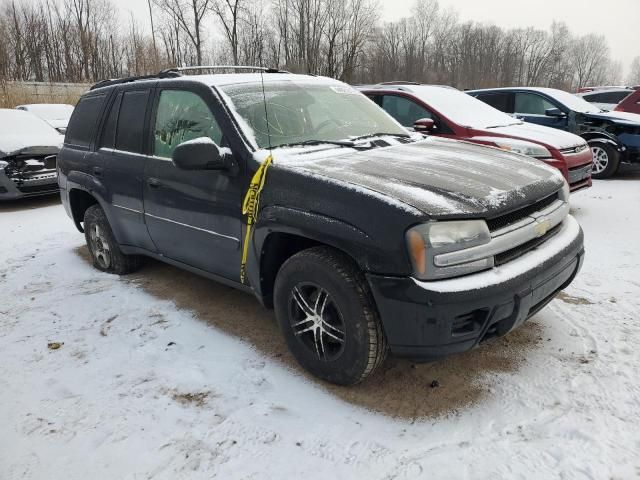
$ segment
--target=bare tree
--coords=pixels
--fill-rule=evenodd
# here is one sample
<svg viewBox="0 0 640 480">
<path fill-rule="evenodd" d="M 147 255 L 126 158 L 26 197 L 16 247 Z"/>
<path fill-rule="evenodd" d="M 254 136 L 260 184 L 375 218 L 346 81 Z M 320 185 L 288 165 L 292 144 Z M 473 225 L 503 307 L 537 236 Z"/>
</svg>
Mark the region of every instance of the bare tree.
<svg viewBox="0 0 640 480">
<path fill-rule="evenodd" d="M 171 20 L 180 29 L 187 35 L 194 47 L 196 52 L 196 61 L 198 65 L 202 65 L 204 40 L 203 37 L 203 22 L 209 10 L 213 0 L 154 0 L 154 2 Z"/>
</svg>

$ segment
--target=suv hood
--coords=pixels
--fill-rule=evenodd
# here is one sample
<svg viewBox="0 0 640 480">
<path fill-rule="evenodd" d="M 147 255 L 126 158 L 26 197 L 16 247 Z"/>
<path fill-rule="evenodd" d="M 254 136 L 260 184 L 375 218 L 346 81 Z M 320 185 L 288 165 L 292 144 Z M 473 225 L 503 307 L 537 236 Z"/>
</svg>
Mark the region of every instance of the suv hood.
<svg viewBox="0 0 640 480">
<path fill-rule="evenodd" d="M 64 136 L 56 134 L 54 134 L 44 136 L 40 135 L 21 134 L 22 135 L 0 135 L 0 158 L 8 157 L 18 155 L 45 155 L 56 154 L 62 146 Z"/>
<path fill-rule="evenodd" d="M 390 203 L 402 202 L 434 218 L 490 218 L 530 204 L 556 192 L 564 184 L 560 173 L 537 160 L 489 147 L 485 147 L 470 143 L 432 137 L 414 143 L 345 153 L 331 149 L 331 158 L 326 150 L 293 154 L 284 150 L 274 152 L 274 164 L 282 168 L 293 168 L 308 175 L 322 177 L 325 181 L 342 183 L 348 188 L 372 191 L 386 198 Z"/>
<path fill-rule="evenodd" d="M 638 114 L 628 112 L 610 111 L 611 112 L 592 113 L 588 113 L 582 114 L 589 118 L 593 118 L 601 120 L 605 120 L 614 123 L 624 125 L 640 126 L 640 115 Z"/>
<path fill-rule="evenodd" d="M 572 148 L 585 143 L 583 139 L 576 135 L 559 129 L 524 122 L 524 123 L 489 129 L 486 130 L 487 133 L 503 135 L 509 137 L 515 137 L 522 140 L 538 142 L 559 150 L 563 149 Z"/>
</svg>

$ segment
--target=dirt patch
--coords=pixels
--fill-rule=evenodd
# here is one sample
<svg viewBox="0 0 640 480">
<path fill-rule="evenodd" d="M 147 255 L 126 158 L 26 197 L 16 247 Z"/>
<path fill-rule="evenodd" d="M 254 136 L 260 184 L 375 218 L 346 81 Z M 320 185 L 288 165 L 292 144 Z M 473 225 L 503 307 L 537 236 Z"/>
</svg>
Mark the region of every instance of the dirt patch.
<svg viewBox="0 0 640 480">
<path fill-rule="evenodd" d="M 251 295 L 157 261 L 147 260 L 141 271 L 126 278 L 155 297 L 173 301 L 178 307 L 191 311 L 201 320 L 211 325 L 250 343 L 267 356 L 302 374 L 309 380 L 346 402 L 394 417 L 414 419 L 452 414 L 479 401 L 490 392 L 492 374 L 516 371 L 542 340 L 543 328 L 531 320 L 514 332 L 478 349 L 437 362 L 416 364 L 408 360 L 389 357 L 381 368 L 368 380 L 354 387 L 339 387 L 318 380 L 303 371 L 289 352 L 277 326 L 273 312 L 262 307 Z M 90 263 L 87 255 L 81 256 Z"/>
<path fill-rule="evenodd" d="M 207 401 L 209 396 L 212 393 L 210 392 L 182 393 L 176 392 L 171 393 L 171 398 L 177 402 L 183 405 L 194 405 L 200 407 L 204 406 Z"/>
<path fill-rule="evenodd" d="M 59 194 L 56 193 L 37 197 L 24 198 L 0 202 L 0 212 L 15 212 L 46 207 L 61 204 L 61 200 Z"/>
<path fill-rule="evenodd" d="M 557 294 L 556 298 L 566 303 L 576 305 L 593 305 L 593 303 L 587 299 L 582 297 L 574 296 L 569 295 L 562 291 Z"/>
</svg>

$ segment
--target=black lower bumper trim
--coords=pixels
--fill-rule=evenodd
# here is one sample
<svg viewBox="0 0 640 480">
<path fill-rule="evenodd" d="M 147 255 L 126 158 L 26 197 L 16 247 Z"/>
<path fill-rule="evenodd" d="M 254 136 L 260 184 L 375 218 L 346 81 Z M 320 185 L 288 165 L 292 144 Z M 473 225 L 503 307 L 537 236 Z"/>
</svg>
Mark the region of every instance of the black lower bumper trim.
<svg viewBox="0 0 640 480">
<path fill-rule="evenodd" d="M 501 283 L 482 288 L 457 292 L 432 292 L 420 286 L 411 278 L 388 277 L 369 274 L 368 277 L 392 353 L 421 360 L 431 360 L 466 351 L 494 337 L 501 336 L 518 327 L 552 300 L 558 292 L 568 286 L 580 270 L 584 257 L 582 232 L 566 249 L 525 274 Z"/>
</svg>

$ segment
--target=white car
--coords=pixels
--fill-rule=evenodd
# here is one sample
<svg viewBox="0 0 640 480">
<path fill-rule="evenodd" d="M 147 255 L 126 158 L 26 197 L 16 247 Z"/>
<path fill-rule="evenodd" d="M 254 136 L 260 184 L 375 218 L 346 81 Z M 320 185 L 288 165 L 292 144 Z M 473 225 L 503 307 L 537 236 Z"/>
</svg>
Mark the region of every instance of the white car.
<svg viewBox="0 0 640 480">
<path fill-rule="evenodd" d="M 55 157 L 62 145 L 63 137 L 56 130 L 43 120 L 28 112 L 12 109 L 0 109 L 0 201 L 32 196 L 43 195 L 58 192 L 56 162 Z"/>
<path fill-rule="evenodd" d="M 27 104 L 14 107 L 17 109 L 27 111 L 41 118 L 54 128 L 61 134 L 65 134 L 68 123 L 74 109 L 74 105 L 64 104 Z"/>
<path fill-rule="evenodd" d="M 575 95 L 582 98 L 586 101 L 605 111 L 613 111 L 620 102 L 634 91 L 633 89 L 623 88 L 611 88 L 605 89 L 596 90 L 584 93 L 579 93 Z"/>
</svg>

